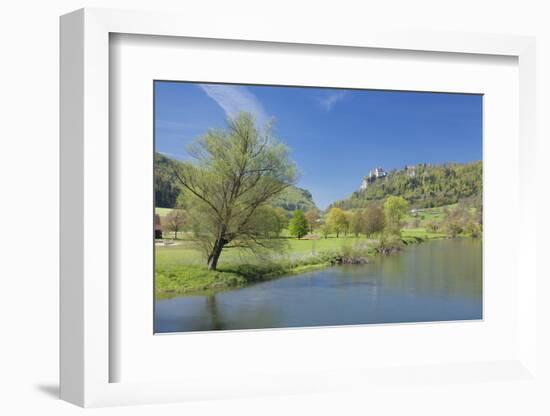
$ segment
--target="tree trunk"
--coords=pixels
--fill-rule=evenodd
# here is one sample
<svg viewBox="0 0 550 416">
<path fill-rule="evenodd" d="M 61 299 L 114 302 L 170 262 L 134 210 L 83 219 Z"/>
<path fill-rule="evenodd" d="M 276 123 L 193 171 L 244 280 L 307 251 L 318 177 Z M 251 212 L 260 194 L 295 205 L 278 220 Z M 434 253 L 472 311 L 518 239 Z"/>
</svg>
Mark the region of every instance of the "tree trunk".
<svg viewBox="0 0 550 416">
<path fill-rule="evenodd" d="M 216 240 L 213 248 L 211 253 L 208 257 L 208 269 L 211 270 L 216 270 L 218 261 L 224 246 L 227 244 L 227 240 L 221 237 Z"/>
</svg>

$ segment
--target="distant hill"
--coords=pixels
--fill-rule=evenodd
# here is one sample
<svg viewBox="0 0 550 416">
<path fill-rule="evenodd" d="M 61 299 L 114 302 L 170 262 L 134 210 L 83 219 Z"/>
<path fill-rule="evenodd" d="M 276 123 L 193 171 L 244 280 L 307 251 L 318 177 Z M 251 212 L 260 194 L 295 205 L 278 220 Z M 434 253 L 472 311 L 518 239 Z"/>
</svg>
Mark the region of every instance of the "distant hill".
<svg viewBox="0 0 550 416">
<path fill-rule="evenodd" d="M 154 182 L 155 204 L 156 207 L 168 208 L 172 208 L 175 206 L 177 198 L 180 192 L 180 189 L 176 182 L 169 165 L 173 160 L 155 151 L 154 160 Z"/>
<path fill-rule="evenodd" d="M 312 198 L 311 194 L 308 190 L 293 186 L 287 188 L 272 201 L 273 206 L 282 208 L 289 213 L 299 209 L 305 212 L 313 208 L 317 208 Z"/>
<path fill-rule="evenodd" d="M 165 208 L 174 208 L 178 197 L 181 190 L 172 174 L 169 164 L 174 162 L 174 159 L 169 158 L 159 153 L 155 153 L 154 168 L 155 175 L 154 179 L 155 201 L 155 206 Z M 298 209 L 305 211 L 316 207 L 310 192 L 304 189 L 293 186 L 287 188 L 273 200 L 272 205 L 276 207 L 280 207 L 289 213 Z"/>
<path fill-rule="evenodd" d="M 380 201 L 390 195 L 401 196 L 407 200 L 411 206 L 418 208 L 430 208 L 455 203 L 462 199 L 481 196 L 482 190 L 482 161 L 478 161 L 464 164 L 450 163 L 439 165 L 421 164 L 410 166 L 400 170 L 393 170 L 386 173 L 382 176 L 377 176 L 372 173 L 365 177 L 360 189 L 347 198 L 334 203 L 330 206 L 345 209 L 364 208 L 370 201 Z"/>
</svg>

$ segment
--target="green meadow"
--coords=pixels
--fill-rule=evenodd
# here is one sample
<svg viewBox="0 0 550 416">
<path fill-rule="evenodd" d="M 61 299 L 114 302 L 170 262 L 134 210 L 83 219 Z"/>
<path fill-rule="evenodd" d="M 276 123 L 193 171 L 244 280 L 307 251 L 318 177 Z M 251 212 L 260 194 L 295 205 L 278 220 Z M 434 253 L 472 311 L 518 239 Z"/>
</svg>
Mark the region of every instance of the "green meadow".
<svg viewBox="0 0 550 416">
<path fill-rule="evenodd" d="M 245 285 L 249 283 L 273 278 L 283 275 L 295 274 L 330 266 L 335 256 L 343 252 L 355 250 L 368 257 L 377 255 L 376 248 L 380 241 L 376 238 L 356 237 L 354 235 L 338 236 L 331 234 L 325 238 L 320 236 L 316 239 L 299 239 L 288 236 L 279 237 L 284 241 L 283 250 L 276 253 L 252 253 L 248 250 L 229 246 L 222 252 L 217 271 L 208 270 L 204 265 L 204 256 L 193 242 L 189 233 L 183 233 L 181 239 L 157 242 L 155 253 L 156 281 L 156 296 L 162 298 L 180 294 L 199 293 L 206 293 Z M 428 232 L 423 228 L 403 229 L 401 236 L 404 245 L 416 243 L 431 239 L 445 238 L 445 234 Z"/>
</svg>

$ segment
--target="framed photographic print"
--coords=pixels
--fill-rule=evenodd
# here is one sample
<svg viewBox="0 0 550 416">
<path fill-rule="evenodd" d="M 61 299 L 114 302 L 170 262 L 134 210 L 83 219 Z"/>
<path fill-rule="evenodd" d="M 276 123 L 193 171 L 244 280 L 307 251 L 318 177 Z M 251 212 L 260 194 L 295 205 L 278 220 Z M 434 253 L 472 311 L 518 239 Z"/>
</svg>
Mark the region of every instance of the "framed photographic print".
<svg viewBox="0 0 550 416">
<path fill-rule="evenodd" d="M 528 244 L 536 227 L 526 211 L 534 193 L 527 170 L 534 164 L 534 58 L 533 39 L 510 36 L 370 31 L 325 36 L 323 31 L 280 30 L 269 26 L 236 35 L 226 23 L 207 28 L 187 16 L 88 9 L 61 17 L 61 191 L 61 396 L 83 407 L 350 389 L 400 383 L 499 380 L 524 380 L 534 374 L 536 272 Z M 515 229 L 501 226 L 511 218 L 523 225 Z"/>
</svg>

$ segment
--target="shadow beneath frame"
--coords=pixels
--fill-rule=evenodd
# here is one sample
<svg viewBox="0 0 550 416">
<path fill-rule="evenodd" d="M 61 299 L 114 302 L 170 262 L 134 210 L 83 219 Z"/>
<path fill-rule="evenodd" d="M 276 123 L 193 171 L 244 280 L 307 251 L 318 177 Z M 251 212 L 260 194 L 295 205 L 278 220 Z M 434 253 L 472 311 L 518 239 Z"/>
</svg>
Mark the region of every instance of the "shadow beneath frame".
<svg viewBox="0 0 550 416">
<path fill-rule="evenodd" d="M 59 385 L 57 384 L 37 384 L 39 385 L 35 385 L 35 389 L 41 392 L 45 395 L 50 397 L 51 398 L 55 399 L 59 399 L 60 392 L 59 389 Z"/>
</svg>

